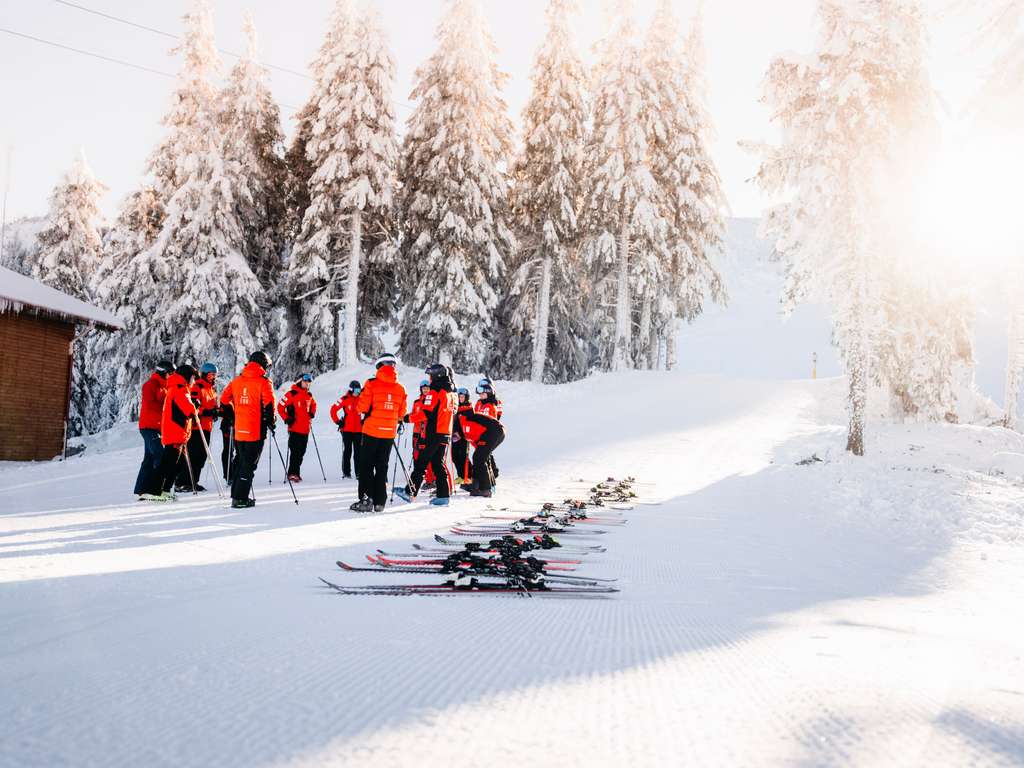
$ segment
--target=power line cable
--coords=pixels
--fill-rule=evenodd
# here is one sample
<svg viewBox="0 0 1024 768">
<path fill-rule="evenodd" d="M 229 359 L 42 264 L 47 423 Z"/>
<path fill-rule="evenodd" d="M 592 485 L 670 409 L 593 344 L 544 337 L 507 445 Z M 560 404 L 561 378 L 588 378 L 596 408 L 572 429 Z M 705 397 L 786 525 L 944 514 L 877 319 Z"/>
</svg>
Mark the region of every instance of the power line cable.
<svg viewBox="0 0 1024 768">
<path fill-rule="evenodd" d="M 114 58 L 30 35 L 13 30 L 0 27 L 0 32 L 57 48 L 102 60 L 123 66 L 173 79 L 175 75 L 170 73 L 119 59 Z"/>
</svg>

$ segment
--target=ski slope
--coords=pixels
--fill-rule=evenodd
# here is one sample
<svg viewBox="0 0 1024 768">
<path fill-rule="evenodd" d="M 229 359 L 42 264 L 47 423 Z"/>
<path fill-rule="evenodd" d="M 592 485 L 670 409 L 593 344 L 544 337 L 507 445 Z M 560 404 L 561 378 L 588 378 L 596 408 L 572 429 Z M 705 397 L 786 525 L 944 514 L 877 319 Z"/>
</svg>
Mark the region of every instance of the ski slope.
<svg viewBox="0 0 1024 768">
<path fill-rule="evenodd" d="M 568 479 L 636 475 L 650 501 L 625 514 L 630 522 L 600 537 L 608 552 L 588 558 L 582 573 L 618 579 L 622 592 L 608 599 L 529 599 L 497 596 L 351 597 L 329 593 L 317 577 L 353 585 L 425 578 L 341 573 L 334 560 L 357 562 L 377 547 L 400 551 L 482 511 L 486 501 L 461 498 L 448 510 L 414 504 L 363 517 L 349 512 L 355 485 L 340 479 L 340 441 L 329 428 L 327 407 L 356 370 L 324 375 L 313 386 L 322 412 L 315 423 L 330 482 L 319 479 L 315 452 L 308 452 L 296 507 L 276 465 L 269 485 L 265 452 L 253 510 L 231 510 L 212 493 L 155 506 L 135 503 L 129 493 L 142 450 L 130 428 L 90 438 L 86 453 L 64 463 L 0 464 L 0 766 L 440 766 L 526 762 L 536 766 L 1018 765 L 1024 762 L 1024 671 L 1020 634 L 1024 588 L 1023 436 L 1000 429 L 942 425 L 874 426 L 863 461 L 843 454 L 842 381 L 774 381 L 642 372 L 600 376 L 562 387 L 503 384 L 509 438 L 498 453 L 501 503 L 565 497 Z M 406 371 L 402 381 L 413 388 L 420 375 Z"/>
</svg>

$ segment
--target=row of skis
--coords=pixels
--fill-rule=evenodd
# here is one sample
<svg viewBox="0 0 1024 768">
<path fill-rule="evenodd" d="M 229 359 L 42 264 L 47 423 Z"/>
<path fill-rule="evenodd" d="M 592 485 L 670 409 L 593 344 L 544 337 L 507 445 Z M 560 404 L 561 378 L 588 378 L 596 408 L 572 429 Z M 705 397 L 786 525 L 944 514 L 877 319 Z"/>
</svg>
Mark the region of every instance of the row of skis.
<svg viewBox="0 0 1024 768">
<path fill-rule="evenodd" d="M 409 552 L 377 551 L 366 556 L 368 564 L 356 566 L 338 560 L 337 566 L 346 573 L 399 574 L 420 574 L 441 578 L 430 583 L 391 583 L 356 586 L 343 585 L 320 578 L 327 587 L 345 595 L 442 595 L 446 594 L 583 595 L 605 595 L 619 592 L 614 579 L 585 576 L 577 572 L 587 558 L 606 552 L 602 537 L 627 522 L 622 512 L 634 509 L 639 500 L 635 478 L 609 479 L 593 485 L 578 481 L 583 498 L 569 498 L 559 502 L 540 502 L 532 509 L 486 508 L 480 518 L 453 526 L 446 535 L 436 535 L 430 544 L 413 543 Z"/>
</svg>

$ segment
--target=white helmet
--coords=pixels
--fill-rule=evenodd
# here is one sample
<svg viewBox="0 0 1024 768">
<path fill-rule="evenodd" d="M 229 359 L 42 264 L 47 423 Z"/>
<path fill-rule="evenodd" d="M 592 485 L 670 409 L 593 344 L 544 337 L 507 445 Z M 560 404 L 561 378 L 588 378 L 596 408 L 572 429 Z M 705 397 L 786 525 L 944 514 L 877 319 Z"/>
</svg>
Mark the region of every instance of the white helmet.
<svg viewBox="0 0 1024 768">
<path fill-rule="evenodd" d="M 385 353 L 378 357 L 375 363 L 375 368 L 379 369 L 383 366 L 388 365 L 393 367 L 397 367 L 397 359 L 393 353 Z"/>
</svg>

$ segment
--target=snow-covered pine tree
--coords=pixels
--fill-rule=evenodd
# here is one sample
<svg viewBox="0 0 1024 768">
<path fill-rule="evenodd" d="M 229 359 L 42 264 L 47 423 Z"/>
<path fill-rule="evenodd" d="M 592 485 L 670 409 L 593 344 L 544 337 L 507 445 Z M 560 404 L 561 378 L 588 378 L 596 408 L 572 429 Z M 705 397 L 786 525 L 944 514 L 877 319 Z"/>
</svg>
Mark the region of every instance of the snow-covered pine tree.
<svg viewBox="0 0 1024 768">
<path fill-rule="evenodd" d="M 221 119 L 226 159 L 242 171 L 234 182 L 235 207 L 243 230 L 245 256 L 253 272 L 267 291 L 275 288 L 282 270 L 286 233 L 286 197 L 281 193 L 287 182 L 287 168 L 283 157 L 284 139 L 281 128 L 280 111 L 267 85 L 268 73 L 259 63 L 256 31 L 251 13 L 246 12 L 244 27 L 248 43 L 245 54 L 232 69 L 228 83 L 221 96 Z"/>
<path fill-rule="evenodd" d="M 531 381 L 560 383 L 585 377 L 589 365 L 588 326 L 589 294 L 586 271 L 580 259 L 578 211 L 583 195 L 583 153 L 587 122 L 586 72 L 573 39 L 572 24 L 577 8 L 576 0 L 550 0 L 547 10 L 547 32 L 535 59 L 532 78 L 533 90 L 523 114 L 524 147 L 514 166 L 512 205 L 519 248 L 509 271 L 510 280 L 499 316 L 497 352 L 489 368 L 496 376 L 523 379 L 528 372 Z"/>
<path fill-rule="evenodd" d="M 815 52 L 808 56 L 779 57 L 770 65 L 764 95 L 784 133 L 780 147 L 763 147 L 764 158 L 756 179 L 766 191 L 784 201 L 768 210 L 764 228 L 788 263 L 786 298 L 790 304 L 808 296 L 823 300 L 832 307 L 835 337 L 849 378 L 849 427 L 847 448 L 856 455 L 864 454 L 865 413 L 869 380 L 878 377 L 879 322 L 884 316 L 881 263 L 888 257 L 885 226 L 879 226 L 878 211 L 885 210 L 886 168 L 901 148 L 907 111 L 921 104 L 918 78 L 907 79 L 908 72 L 918 65 L 920 17 L 916 3 L 905 0 L 819 0 L 820 35 Z"/>
<path fill-rule="evenodd" d="M 237 362 L 266 341 L 261 307 L 262 289 L 243 255 L 244 235 L 236 210 L 236 183 L 242 170 L 225 156 L 216 92 L 209 80 L 220 64 L 214 42 L 210 0 L 195 0 L 185 18 L 185 33 L 179 48 L 184 58 L 170 114 L 165 121 L 175 139 L 160 145 L 180 156 L 152 158 L 157 194 L 164 212 L 161 231 L 150 247 L 130 260 L 110 278 L 109 308 L 118 313 L 128 328 L 120 352 L 126 365 L 139 365 L 146 369 L 162 356 L 194 361 L 213 360 L 227 371 L 237 370 Z M 120 393 L 126 402 L 134 402 L 137 393 L 131 390 Z"/>
<path fill-rule="evenodd" d="M 652 302 L 655 312 L 653 328 L 660 342 L 648 344 L 648 365 L 653 368 L 663 351 L 665 367 L 671 370 L 676 364 L 677 318 L 691 321 L 701 314 L 706 297 L 723 304 L 727 293 L 713 261 L 722 253 L 725 226 L 722 213 L 725 203 L 717 170 L 710 154 L 709 142 L 713 131 L 705 102 L 702 13 L 694 17 L 685 54 L 678 47 L 678 25 L 669 0 L 659 0 L 647 37 L 644 59 L 657 87 L 659 108 L 648 113 L 651 166 L 660 191 L 663 216 L 667 224 L 665 265 L 666 279 L 652 285 Z"/>
<path fill-rule="evenodd" d="M 628 367 L 633 363 L 633 322 L 637 296 L 630 280 L 643 273 L 647 280 L 654 279 L 658 260 L 654 250 L 663 248 L 666 227 L 659 205 L 659 189 L 651 173 L 648 134 L 648 111 L 658 108 L 656 88 L 644 62 L 636 28 L 632 0 L 612 0 L 608 4 L 609 30 L 605 39 L 598 44 L 598 59 L 593 75 L 593 128 L 585 148 L 585 168 L 588 187 L 583 212 L 588 238 L 585 255 L 595 280 L 595 341 L 598 345 L 597 362 L 602 368 L 616 370 Z M 639 267 L 630 262 L 631 252 L 637 257 Z"/>
<path fill-rule="evenodd" d="M 44 284 L 82 300 L 92 302 L 90 280 L 100 263 L 101 243 L 100 225 L 103 219 L 98 205 L 107 188 L 96 180 L 86 160 L 84 151 L 80 151 L 70 168 L 53 191 L 45 229 L 38 235 L 38 247 L 30 256 L 32 276 Z M 74 341 L 74 373 L 71 386 L 71 399 L 68 420 L 68 434 L 74 436 L 83 434 L 88 426 L 89 396 L 90 389 L 87 371 L 87 346 L 83 338 Z"/>
<path fill-rule="evenodd" d="M 972 106 L 973 118 L 978 132 L 988 140 L 1017 142 L 1024 131 L 1024 0 L 989 0 L 986 19 L 978 37 L 978 45 L 987 53 L 992 53 L 992 62 Z M 1024 308 L 1019 299 L 1024 290 L 1024 253 L 1008 254 L 1009 266 L 999 278 L 1011 298 L 1008 327 L 1008 351 L 1005 381 L 1004 416 L 1006 427 L 1016 428 L 1019 420 L 1019 401 L 1024 371 Z"/>
<path fill-rule="evenodd" d="M 463 369 L 479 369 L 489 348 L 493 314 L 499 301 L 494 288 L 502 280 L 507 257 L 515 248 L 508 207 L 508 177 L 504 166 L 510 160 L 512 127 L 500 92 L 506 77 L 495 65 L 495 47 L 476 0 L 449 0 L 437 33 L 438 49 L 417 72 L 412 98 L 419 101 L 408 123 L 402 150 L 400 210 L 402 237 L 403 301 L 400 348 L 407 362 L 423 365 L 437 359 Z"/>
<path fill-rule="evenodd" d="M 90 397 L 87 423 L 91 432 L 106 429 L 119 422 L 137 418 L 138 388 L 157 360 L 157 354 L 137 348 L 132 330 L 120 332 L 97 334 L 88 337 L 88 375 L 94 386 Z M 117 310 L 121 303 L 120 296 L 131 289 L 128 265 L 155 242 L 163 226 L 164 210 L 153 187 L 145 187 L 128 195 L 122 204 L 117 218 L 104 237 L 100 265 L 93 276 L 92 289 L 95 301 L 100 305 Z M 124 318 L 126 309 L 122 306 L 119 314 Z"/>
<path fill-rule="evenodd" d="M 339 263 L 344 247 L 339 231 L 344 224 L 335 220 L 334 201 L 329 184 L 340 162 L 345 162 L 343 155 L 331 152 L 339 101 L 338 95 L 347 74 L 355 21 L 352 0 L 336 0 L 327 33 L 313 65 L 314 87 L 310 100 L 301 112 L 296 141 L 304 140 L 305 163 L 300 161 L 292 167 L 293 191 L 297 201 L 308 199 L 290 255 L 286 286 L 289 304 L 289 324 L 284 365 L 296 371 L 303 370 L 318 373 L 331 369 L 337 360 L 336 310 L 339 299 Z M 313 178 L 320 172 L 320 193 L 318 201 Z M 299 147 L 297 142 L 292 153 L 297 155 Z"/>
</svg>

